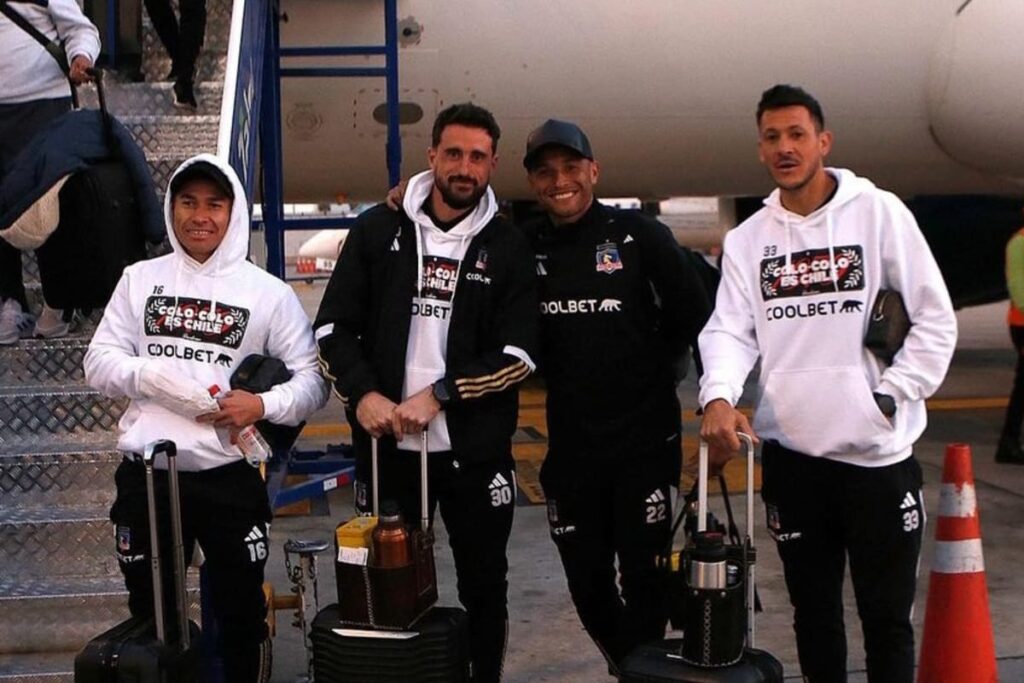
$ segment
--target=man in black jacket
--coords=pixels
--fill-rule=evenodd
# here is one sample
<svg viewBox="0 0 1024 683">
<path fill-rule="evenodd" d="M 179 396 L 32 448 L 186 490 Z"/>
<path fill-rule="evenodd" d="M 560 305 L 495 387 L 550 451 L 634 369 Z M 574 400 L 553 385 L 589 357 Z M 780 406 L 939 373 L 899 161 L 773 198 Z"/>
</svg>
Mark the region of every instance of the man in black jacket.
<svg viewBox="0 0 1024 683">
<path fill-rule="evenodd" d="M 397 500 L 407 520 L 419 517 L 418 455 L 422 438 L 428 438 L 431 509 L 438 502 L 455 561 L 459 598 L 469 615 L 473 682 L 499 682 L 507 635 L 507 548 L 515 501 L 515 471 L 510 442 L 516 425 L 518 384 L 533 371 L 537 329 L 535 277 L 532 254 L 520 232 L 496 213 L 497 204 L 488 181 L 495 166 L 499 129 L 491 113 L 473 104 L 459 104 L 442 111 L 435 122 L 428 171 L 411 178 L 400 213 L 381 205 L 364 213 L 350 232 L 314 323 L 324 371 L 347 410 L 357 457 L 357 505 L 368 506 L 365 488 L 370 437 L 380 439 L 380 498 Z"/>
<path fill-rule="evenodd" d="M 639 213 L 604 206 L 593 198 L 600 171 L 585 133 L 572 123 L 549 120 L 530 134 L 524 161 L 530 185 L 546 215 L 523 226 L 534 252 L 540 299 L 541 339 L 539 365 L 546 379 L 549 449 L 540 475 L 547 502 L 551 535 L 559 551 L 579 618 L 616 673 L 618 663 L 634 646 L 663 636 L 667 618 L 666 584 L 656 559 L 670 538 L 672 490 L 678 486 L 681 464 L 681 418 L 675 387 L 690 348 L 710 314 L 711 304 L 695 255 L 679 248 L 666 226 Z M 621 589 L 616 584 L 616 558 Z"/>
</svg>

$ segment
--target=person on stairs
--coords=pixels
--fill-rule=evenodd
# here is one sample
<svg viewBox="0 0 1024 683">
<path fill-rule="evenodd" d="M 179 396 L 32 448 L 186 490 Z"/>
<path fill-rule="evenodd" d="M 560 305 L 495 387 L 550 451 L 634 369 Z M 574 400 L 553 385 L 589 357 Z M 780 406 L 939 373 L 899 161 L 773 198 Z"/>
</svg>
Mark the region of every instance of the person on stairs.
<svg viewBox="0 0 1024 683">
<path fill-rule="evenodd" d="M 71 73 L 66 77 L 53 57 L 29 34 L 4 14 L 0 13 L 0 93 L 0 183 L 24 145 L 52 121 L 71 109 L 69 78 L 77 84 L 92 79 L 88 74 L 100 52 L 99 31 L 84 15 L 75 0 L 51 0 L 41 3 L 18 0 L 0 0 L 9 10 L 17 13 L 42 34 L 63 43 Z M 66 335 L 69 329 L 70 314 L 44 305 L 38 321 L 30 312 L 22 275 L 21 251 L 0 238 L 0 345 L 10 345 L 25 337 L 36 336 L 51 338 Z"/>
<path fill-rule="evenodd" d="M 199 108 L 194 91 L 196 63 L 204 41 L 207 17 L 206 0 L 179 0 L 178 4 L 179 16 L 176 16 L 169 0 L 145 0 L 145 6 L 160 40 L 172 61 L 170 70 L 165 79 L 174 81 L 173 90 L 173 102 L 176 107 L 194 111 Z"/>
</svg>

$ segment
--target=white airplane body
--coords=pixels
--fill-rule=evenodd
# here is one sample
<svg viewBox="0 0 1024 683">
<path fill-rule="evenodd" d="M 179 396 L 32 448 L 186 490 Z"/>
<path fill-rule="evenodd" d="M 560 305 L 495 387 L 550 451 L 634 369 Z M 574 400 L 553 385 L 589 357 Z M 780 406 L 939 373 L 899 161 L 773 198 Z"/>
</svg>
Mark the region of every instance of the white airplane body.
<svg viewBox="0 0 1024 683">
<path fill-rule="evenodd" d="M 828 127 L 837 134 L 831 163 L 852 168 L 898 194 L 1019 194 L 1024 186 L 1024 39 L 1024 2 L 1013 0 L 867 0 L 714 0 L 563 1 L 399 0 L 400 27 L 410 32 L 400 47 L 400 100 L 423 111 L 419 121 L 401 126 L 405 176 L 424 167 L 433 117 L 448 104 L 470 100 L 492 109 L 502 127 L 501 162 L 493 184 L 502 198 L 529 197 L 520 163 L 527 133 L 550 116 L 575 121 L 587 131 L 602 167 L 601 192 L 607 196 L 658 198 L 681 195 L 754 196 L 770 190 L 770 180 L 756 161 L 754 110 L 762 90 L 778 82 L 803 85 L 823 103 Z M 313 201 L 339 197 L 376 198 L 385 190 L 384 126 L 372 114 L 386 100 L 382 78 L 293 78 L 282 83 L 286 200 Z M 282 44 L 290 47 L 380 43 L 383 23 L 380 0 L 283 0 Z M 317 60 L 318 65 L 380 64 L 379 57 Z M 285 66 L 313 65 L 309 59 L 287 58 Z"/>
<path fill-rule="evenodd" d="M 1024 195 L 1024 38 L 1024 2 L 1017 0 L 636 0 L 629 2 L 565 0 L 399 0 L 401 127 L 404 177 L 424 168 L 434 115 L 449 104 L 470 100 L 492 109 L 502 128 L 499 166 L 492 183 L 501 199 L 530 199 L 521 162 L 527 133 L 550 116 L 575 121 L 588 133 L 602 169 L 598 190 L 601 196 L 661 199 L 672 196 L 763 197 L 773 185 L 756 158 L 755 108 L 763 90 L 779 82 L 800 85 L 819 98 L 835 141 L 829 164 L 847 167 L 904 197 L 983 196 L 993 199 Z M 282 84 L 285 199 L 290 202 L 381 198 L 386 187 L 383 78 L 286 78 Z M 282 45 L 290 47 L 381 43 L 384 5 L 378 0 L 283 0 Z M 380 66 L 380 57 L 286 59 L 284 66 Z M 1000 245 L 1011 227 L 1000 214 Z"/>
</svg>

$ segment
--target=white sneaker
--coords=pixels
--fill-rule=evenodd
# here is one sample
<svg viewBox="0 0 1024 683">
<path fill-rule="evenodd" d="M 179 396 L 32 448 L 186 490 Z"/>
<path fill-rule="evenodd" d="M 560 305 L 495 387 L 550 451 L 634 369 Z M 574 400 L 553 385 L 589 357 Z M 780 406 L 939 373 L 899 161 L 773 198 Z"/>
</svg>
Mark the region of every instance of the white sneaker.
<svg viewBox="0 0 1024 683">
<path fill-rule="evenodd" d="M 40 315 L 36 321 L 33 335 L 38 338 L 44 338 L 49 339 L 63 337 L 68 334 L 70 327 L 70 323 L 63 320 L 63 310 L 51 308 L 44 303 Z"/>
<path fill-rule="evenodd" d="M 0 345 L 8 345 L 16 343 L 19 339 L 28 337 L 32 330 L 35 319 L 31 314 L 23 311 L 20 304 L 15 299 L 7 299 L 0 308 Z"/>
</svg>

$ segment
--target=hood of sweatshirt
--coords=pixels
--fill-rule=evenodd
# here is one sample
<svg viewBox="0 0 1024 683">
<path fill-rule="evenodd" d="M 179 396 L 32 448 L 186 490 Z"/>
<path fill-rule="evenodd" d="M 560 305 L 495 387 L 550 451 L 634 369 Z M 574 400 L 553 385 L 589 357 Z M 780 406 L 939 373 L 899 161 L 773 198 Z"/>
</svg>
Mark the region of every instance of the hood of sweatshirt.
<svg viewBox="0 0 1024 683">
<path fill-rule="evenodd" d="M 439 229 L 423 209 L 423 205 L 428 199 L 434 187 L 434 176 L 432 171 L 425 171 L 412 177 L 409 181 L 403 201 L 403 208 L 407 216 L 413 221 L 417 248 L 417 296 L 421 295 L 423 279 L 423 255 L 430 252 L 424 248 L 427 240 L 439 244 L 447 242 L 456 242 L 460 244 L 458 251 L 464 254 L 470 240 L 485 227 L 497 212 L 497 201 L 493 191 L 489 185 L 475 207 L 464 219 L 447 231 Z"/>
<path fill-rule="evenodd" d="M 166 191 L 164 201 L 164 212 L 168 238 L 181 267 L 187 272 L 212 277 L 216 277 L 230 273 L 247 260 L 249 250 L 250 232 L 250 218 L 245 190 L 233 168 L 225 161 L 211 154 L 203 153 L 186 160 L 177 168 L 168 184 L 168 190 L 175 177 L 190 166 L 199 162 L 206 162 L 212 164 L 222 171 L 232 185 L 234 196 L 229 222 L 225 236 L 215 251 L 205 262 L 201 263 L 186 253 L 174 231 L 171 193 Z"/>
<path fill-rule="evenodd" d="M 835 238 L 834 216 L 843 206 L 852 201 L 865 192 L 876 188 L 871 181 L 857 176 L 849 170 L 829 167 L 824 170 L 838 183 L 833 197 L 823 205 L 806 216 L 802 216 L 786 209 L 781 202 L 781 190 L 777 187 L 763 202 L 774 222 L 785 231 L 783 241 L 787 266 L 791 265 L 794 251 L 794 242 L 801 242 L 794 239 L 794 231 L 825 229 L 831 265 L 830 275 L 835 291 L 839 291 L 839 275 L 836 271 Z"/>
</svg>

